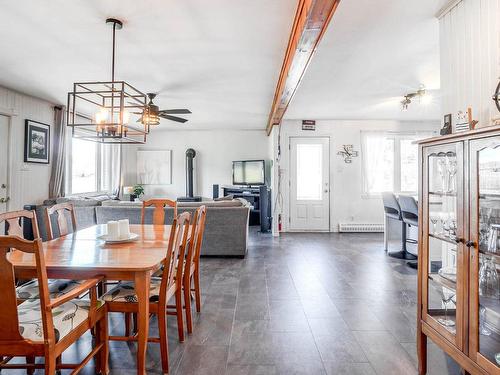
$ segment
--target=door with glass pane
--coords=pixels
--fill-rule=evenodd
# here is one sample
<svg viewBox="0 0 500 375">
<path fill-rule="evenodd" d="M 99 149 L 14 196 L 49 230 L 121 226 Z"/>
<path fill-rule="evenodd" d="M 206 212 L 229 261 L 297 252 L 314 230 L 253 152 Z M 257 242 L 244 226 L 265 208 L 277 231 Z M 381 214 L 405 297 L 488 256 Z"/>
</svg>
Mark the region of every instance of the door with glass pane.
<svg viewBox="0 0 500 375">
<path fill-rule="evenodd" d="M 290 230 L 295 231 L 329 231 L 330 182 L 329 179 L 329 137 L 290 138 Z"/>
<path fill-rule="evenodd" d="M 424 158 L 423 191 L 422 250 L 423 263 L 426 268 L 422 270 L 423 278 L 423 304 L 422 319 L 446 338 L 459 349 L 463 348 L 465 336 L 464 314 L 467 304 L 465 300 L 465 273 L 467 260 L 464 256 L 464 201 L 464 160 L 463 156 L 464 146 L 463 142 L 457 142 L 424 148 Z"/>
<path fill-rule="evenodd" d="M 469 149 L 471 178 L 470 183 L 471 194 L 470 215 L 470 239 L 467 243 L 469 251 L 470 265 L 470 312 L 469 355 L 489 373 L 498 373 L 500 369 L 500 284 L 498 270 L 500 266 L 500 136 L 470 141 Z"/>
</svg>

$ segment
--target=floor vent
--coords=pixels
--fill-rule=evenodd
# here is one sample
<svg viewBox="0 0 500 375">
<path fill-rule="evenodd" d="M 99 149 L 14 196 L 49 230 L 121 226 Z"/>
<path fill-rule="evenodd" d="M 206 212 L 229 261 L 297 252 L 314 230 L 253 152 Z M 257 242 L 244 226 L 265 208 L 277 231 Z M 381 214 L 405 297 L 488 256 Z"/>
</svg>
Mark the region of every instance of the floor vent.
<svg viewBox="0 0 500 375">
<path fill-rule="evenodd" d="M 351 223 L 340 223 L 339 226 L 339 232 L 383 232 L 384 230 L 384 225 L 382 224 L 371 224 Z"/>
</svg>

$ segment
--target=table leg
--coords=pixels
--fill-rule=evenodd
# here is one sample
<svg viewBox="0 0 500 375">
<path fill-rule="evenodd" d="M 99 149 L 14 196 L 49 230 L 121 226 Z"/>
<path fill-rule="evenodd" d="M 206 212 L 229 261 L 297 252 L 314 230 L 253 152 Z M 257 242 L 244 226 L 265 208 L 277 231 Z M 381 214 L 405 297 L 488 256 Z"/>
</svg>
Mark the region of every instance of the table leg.
<svg viewBox="0 0 500 375">
<path fill-rule="evenodd" d="M 150 272 L 139 272 L 135 274 L 135 286 L 138 302 L 138 338 L 137 361 L 137 374 L 146 374 L 146 352 L 148 340 L 149 318 L 149 299 L 150 277 Z"/>
</svg>

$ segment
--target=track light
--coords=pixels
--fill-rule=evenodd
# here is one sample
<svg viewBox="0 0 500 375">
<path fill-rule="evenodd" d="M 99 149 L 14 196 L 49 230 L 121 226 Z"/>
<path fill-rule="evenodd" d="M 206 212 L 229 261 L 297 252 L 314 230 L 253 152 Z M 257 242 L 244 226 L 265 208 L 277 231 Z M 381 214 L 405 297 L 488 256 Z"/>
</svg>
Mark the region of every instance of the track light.
<svg viewBox="0 0 500 375">
<path fill-rule="evenodd" d="M 420 85 L 419 89 L 415 92 L 409 93 L 405 95 L 403 100 L 401 101 L 402 109 L 403 111 L 407 111 L 408 109 L 409 104 L 411 104 L 413 98 L 417 98 L 419 99 L 419 103 L 424 104 L 429 104 L 432 100 L 432 96 L 427 93 L 424 85 Z"/>
</svg>

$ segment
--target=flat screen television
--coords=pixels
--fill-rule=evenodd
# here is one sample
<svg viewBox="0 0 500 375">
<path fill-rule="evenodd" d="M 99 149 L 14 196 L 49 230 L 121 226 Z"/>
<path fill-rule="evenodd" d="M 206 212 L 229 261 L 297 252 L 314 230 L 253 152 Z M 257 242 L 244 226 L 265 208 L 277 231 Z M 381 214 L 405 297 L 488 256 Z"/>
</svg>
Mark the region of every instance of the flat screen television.
<svg viewBox="0 0 500 375">
<path fill-rule="evenodd" d="M 265 164 L 264 160 L 246 160 L 244 161 L 233 161 L 232 168 L 233 185 L 265 185 Z"/>
</svg>

